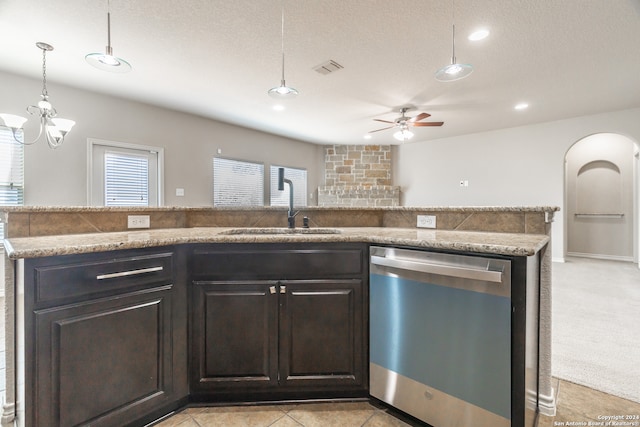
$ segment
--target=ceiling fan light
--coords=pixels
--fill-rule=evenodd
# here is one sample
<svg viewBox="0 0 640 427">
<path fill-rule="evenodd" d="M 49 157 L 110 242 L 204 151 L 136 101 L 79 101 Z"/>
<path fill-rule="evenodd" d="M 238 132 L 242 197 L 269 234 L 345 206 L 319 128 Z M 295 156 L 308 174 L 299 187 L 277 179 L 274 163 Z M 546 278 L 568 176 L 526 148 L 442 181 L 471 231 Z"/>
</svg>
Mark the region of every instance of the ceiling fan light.
<svg viewBox="0 0 640 427">
<path fill-rule="evenodd" d="M 403 129 L 394 133 L 393 136 L 396 140 L 403 141 L 405 141 L 411 139 L 414 135 L 412 132 L 407 129 Z"/>
</svg>

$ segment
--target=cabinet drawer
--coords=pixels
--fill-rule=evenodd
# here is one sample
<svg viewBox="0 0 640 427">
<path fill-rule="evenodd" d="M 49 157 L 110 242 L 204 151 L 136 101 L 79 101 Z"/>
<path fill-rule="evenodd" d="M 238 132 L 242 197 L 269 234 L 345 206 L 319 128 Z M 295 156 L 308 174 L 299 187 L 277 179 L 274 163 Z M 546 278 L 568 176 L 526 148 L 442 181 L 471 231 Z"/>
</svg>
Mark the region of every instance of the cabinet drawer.
<svg viewBox="0 0 640 427">
<path fill-rule="evenodd" d="M 360 245 L 308 245 L 297 247 L 292 245 L 236 246 L 228 245 L 224 247 L 208 246 L 193 249 L 191 271 L 193 278 L 230 278 L 234 279 L 249 278 L 271 278 L 282 279 L 324 277 L 352 277 L 361 275 L 364 270 L 364 248 Z"/>
<path fill-rule="evenodd" d="M 172 267 L 173 253 L 168 252 L 137 256 L 124 256 L 105 259 L 96 259 L 89 257 L 78 256 L 64 264 L 58 265 L 42 265 L 34 267 L 35 290 L 36 304 L 77 298 L 123 290 L 151 285 L 160 285 L 172 283 Z"/>
</svg>

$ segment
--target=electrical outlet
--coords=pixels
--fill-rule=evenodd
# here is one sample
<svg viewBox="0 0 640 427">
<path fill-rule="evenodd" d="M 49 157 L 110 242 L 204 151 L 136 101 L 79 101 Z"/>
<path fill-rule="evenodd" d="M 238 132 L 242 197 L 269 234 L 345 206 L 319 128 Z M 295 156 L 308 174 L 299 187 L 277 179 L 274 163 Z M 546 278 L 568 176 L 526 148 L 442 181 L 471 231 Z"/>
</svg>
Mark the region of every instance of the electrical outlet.
<svg viewBox="0 0 640 427">
<path fill-rule="evenodd" d="M 422 228 L 436 228 L 436 216 L 434 215 L 417 215 L 417 227 Z"/>
<path fill-rule="evenodd" d="M 150 216 L 148 215 L 128 215 L 128 227 L 129 229 L 134 228 L 150 228 Z"/>
</svg>

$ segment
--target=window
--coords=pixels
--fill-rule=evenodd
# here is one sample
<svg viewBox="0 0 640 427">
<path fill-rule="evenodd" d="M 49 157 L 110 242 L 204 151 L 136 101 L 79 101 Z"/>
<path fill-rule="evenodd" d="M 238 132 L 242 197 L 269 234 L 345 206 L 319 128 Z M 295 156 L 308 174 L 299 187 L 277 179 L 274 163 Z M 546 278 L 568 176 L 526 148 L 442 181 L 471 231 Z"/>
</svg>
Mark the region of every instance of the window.
<svg viewBox="0 0 640 427">
<path fill-rule="evenodd" d="M 285 166 L 285 177 L 293 182 L 294 194 L 294 206 L 307 206 L 307 171 L 303 169 L 289 168 Z M 285 186 L 284 191 L 278 191 L 278 170 L 280 166 L 272 165 L 270 169 L 270 192 L 271 198 L 269 203 L 273 206 L 289 206 L 289 189 L 287 183 Z"/>
<path fill-rule="evenodd" d="M 24 146 L 14 140 L 13 133 L 9 128 L 0 125 L 0 205 L 7 206 L 18 206 L 24 204 Z M 4 224 L 0 222 L 0 238 L 4 238 Z M 23 142 L 23 132 L 20 130 L 16 132 L 16 137 Z"/>
<path fill-rule="evenodd" d="M 88 143 L 89 159 L 89 201 L 92 206 L 162 206 L 162 178 L 163 148 L 89 139 Z"/>
<path fill-rule="evenodd" d="M 149 206 L 149 184 L 148 179 L 149 161 L 148 157 L 134 154 L 106 152 L 104 156 L 105 184 L 105 195 L 104 206 Z"/>
<path fill-rule="evenodd" d="M 264 206 L 264 164 L 213 157 L 213 205 L 217 207 L 221 206 Z"/>
</svg>

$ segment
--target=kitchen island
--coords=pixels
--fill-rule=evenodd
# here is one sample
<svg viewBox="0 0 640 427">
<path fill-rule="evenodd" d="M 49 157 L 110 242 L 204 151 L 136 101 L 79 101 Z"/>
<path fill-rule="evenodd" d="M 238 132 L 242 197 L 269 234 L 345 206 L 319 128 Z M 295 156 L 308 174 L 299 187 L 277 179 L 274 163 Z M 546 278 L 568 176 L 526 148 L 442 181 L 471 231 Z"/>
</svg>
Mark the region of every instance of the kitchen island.
<svg viewBox="0 0 640 427">
<path fill-rule="evenodd" d="M 33 261 L 38 264 L 38 260 L 82 256 L 92 257 L 96 254 L 107 254 L 108 259 L 114 258 L 115 254 L 136 251 L 135 255 L 139 258 L 142 251 L 159 251 L 164 254 L 174 253 L 171 265 L 180 269 L 181 264 L 188 265 L 193 248 L 214 245 L 218 247 L 280 245 L 293 245 L 297 248 L 343 245 L 359 245 L 364 248 L 371 244 L 424 249 L 446 252 L 491 255 L 502 257 L 528 258 L 533 257 L 539 260 L 536 264 L 537 271 L 547 261 L 545 253 L 550 239 L 547 234 L 537 234 L 447 230 L 428 230 L 404 227 L 332 227 L 331 232 L 306 232 L 296 233 L 264 231 L 260 233 L 260 227 L 253 227 L 249 233 L 242 227 L 190 227 L 186 228 L 154 229 L 135 231 L 122 231 L 10 238 L 5 244 L 9 267 L 18 266 L 18 274 L 16 283 L 20 283 L 23 267 Z M 183 311 L 171 312 L 178 306 L 186 306 L 187 294 L 167 288 L 169 282 L 164 279 L 158 283 L 159 297 L 152 301 L 171 301 L 171 304 L 158 304 L 149 314 L 165 313 L 165 317 L 188 315 Z M 160 397 L 165 402 L 152 407 L 157 411 L 187 402 L 188 396 L 184 375 L 184 370 L 178 369 L 165 378 L 172 380 L 177 394 Z M 183 271 L 173 278 L 171 283 L 179 284 L 194 283 L 188 272 Z M 339 272 L 337 277 L 330 274 L 326 277 L 345 286 L 345 280 L 352 281 L 353 277 L 339 277 Z M 31 306 L 50 315 L 53 306 Z M 5 418 L 11 418 L 11 406 L 9 401 L 5 411 Z M 339 387 L 326 397 L 340 398 Z M 361 383 L 354 391 L 353 396 L 362 395 Z M 366 294 L 356 290 L 356 294 L 364 303 Z M 9 282 L 13 283 L 15 277 L 12 270 L 8 275 Z M 166 348 L 171 347 L 170 338 L 165 337 Z M 536 214 L 553 210 L 537 209 Z M 325 222 L 321 228 L 333 225 Z M 364 313 L 359 310 L 358 315 L 361 319 Z M 54 263 L 58 266 L 53 271 L 64 264 Z M 135 300 L 135 304 L 139 305 L 141 301 Z M 185 252 L 181 248 L 191 248 Z M 543 219 L 549 219 L 546 213 Z"/>
</svg>

